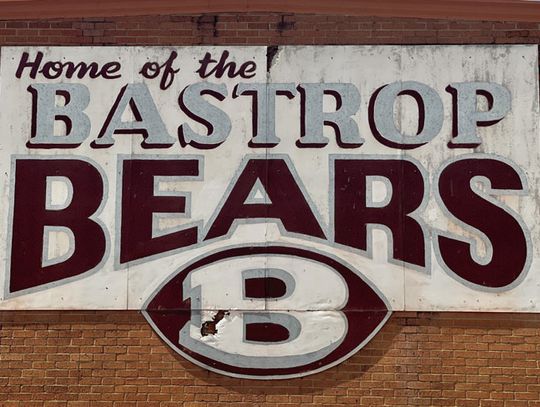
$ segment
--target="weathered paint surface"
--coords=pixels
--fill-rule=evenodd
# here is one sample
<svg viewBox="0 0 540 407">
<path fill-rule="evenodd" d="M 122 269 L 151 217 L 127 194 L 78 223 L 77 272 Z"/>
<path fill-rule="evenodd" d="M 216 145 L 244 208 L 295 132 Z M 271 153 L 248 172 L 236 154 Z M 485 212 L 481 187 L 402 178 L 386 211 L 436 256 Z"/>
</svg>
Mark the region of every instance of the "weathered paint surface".
<svg viewBox="0 0 540 407">
<path fill-rule="evenodd" d="M 0 166 L 2 181 L 0 208 L 0 309 L 142 309 L 151 324 L 173 348 L 194 362 L 229 375 L 247 377 L 292 377 L 332 366 L 358 350 L 381 327 L 392 310 L 463 310 L 534 312 L 540 311 L 538 196 L 540 172 L 537 50 L 535 46 L 377 46 L 369 47 L 237 47 L 126 48 L 102 47 L 2 48 L 0 66 Z"/>
</svg>

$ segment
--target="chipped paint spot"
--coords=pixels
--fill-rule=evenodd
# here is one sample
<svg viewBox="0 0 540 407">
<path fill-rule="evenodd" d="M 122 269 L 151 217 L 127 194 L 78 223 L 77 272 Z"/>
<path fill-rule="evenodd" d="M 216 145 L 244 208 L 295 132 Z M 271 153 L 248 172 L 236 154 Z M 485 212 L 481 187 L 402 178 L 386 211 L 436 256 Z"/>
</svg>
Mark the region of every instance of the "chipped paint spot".
<svg viewBox="0 0 540 407">
<path fill-rule="evenodd" d="M 212 319 L 213 320 L 203 322 L 201 328 L 201 334 L 203 337 L 209 335 L 214 335 L 218 333 L 218 329 L 217 326 L 220 321 L 227 315 L 229 315 L 229 311 L 219 310 L 220 311 L 216 312 Z"/>
</svg>

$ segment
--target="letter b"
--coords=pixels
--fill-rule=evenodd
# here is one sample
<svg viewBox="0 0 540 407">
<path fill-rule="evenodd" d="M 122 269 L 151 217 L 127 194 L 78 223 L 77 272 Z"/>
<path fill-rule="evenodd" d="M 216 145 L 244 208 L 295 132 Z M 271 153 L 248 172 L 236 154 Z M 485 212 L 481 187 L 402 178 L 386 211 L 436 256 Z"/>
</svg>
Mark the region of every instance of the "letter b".
<svg viewBox="0 0 540 407">
<path fill-rule="evenodd" d="M 103 180 L 98 170 L 88 162 L 74 159 L 18 159 L 15 164 L 15 179 L 13 211 L 9 293 L 16 292 L 76 276 L 95 268 L 100 262 L 105 254 L 106 244 L 105 232 L 97 222 L 91 219 L 101 205 L 104 193 Z M 47 265 L 47 261 L 44 257 L 45 238 L 47 227 L 51 228 L 69 230 L 72 236 L 70 255 L 66 260 Z M 48 201 L 50 194 L 47 187 L 49 179 L 59 177 L 67 179 L 71 185 L 71 197 L 62 208 L 52 207 Z"/>
<path fill-rule="evenodd" d="M 263 365 L 267 368 L 288 368 L 301 366 L 322 358 L 336 349 L 347 332 L 347 320 L 341 309 L 348 301 L 348 288 L 340 275 L 327 266 L 301 258 L 291 258 L 287 256 L 258 256 L 231 258 L 202 267 L 191 272 L 183 282 L 183 300 L 190 298 L 191 308 L 191 320 L 179 331 L 179 344 L 221 363 L 242 368 Z M 206 332 L 201 328 L 209 321 L 215 323 L 213 333 Z"/>
</svg>

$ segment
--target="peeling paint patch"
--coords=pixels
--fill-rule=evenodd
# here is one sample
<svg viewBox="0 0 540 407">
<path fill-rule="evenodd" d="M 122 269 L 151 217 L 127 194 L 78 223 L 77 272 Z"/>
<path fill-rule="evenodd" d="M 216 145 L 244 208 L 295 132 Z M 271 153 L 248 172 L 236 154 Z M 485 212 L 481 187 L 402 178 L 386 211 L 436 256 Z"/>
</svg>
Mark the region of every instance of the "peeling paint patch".
<svg viewBox="0 0 540 407">
<path fill-rule="evenodd" d="M 211 321 L 206 321 L 202 323 L 201 330 L 201 334 L 204 338 L 204 336 L 213 335 L 217 334 L 218 330 L 217 329 L 217 324 L 227 315 L 229 315 L 229 311 L 219 310 L 214 316 Z"/>
</svg>

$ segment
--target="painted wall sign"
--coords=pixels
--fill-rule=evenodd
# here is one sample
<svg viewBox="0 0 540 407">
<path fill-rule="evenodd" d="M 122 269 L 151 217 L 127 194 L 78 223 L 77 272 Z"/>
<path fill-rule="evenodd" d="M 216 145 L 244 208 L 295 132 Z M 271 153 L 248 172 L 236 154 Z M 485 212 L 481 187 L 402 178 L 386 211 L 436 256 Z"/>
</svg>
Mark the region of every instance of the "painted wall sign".
<svg viewBox="0 0 540 407">
<path fill-rule="evenodd" d="M 198 365 L 229 375 L 254 378 L 284 378 L 308 374 L 333 366 L 363 346 L 385 322 L 392 310 L 540 312 L 539 211 L 540 166 L 537 46 L 219 47 L 102 47 L 2 48 L 0 66 L 0 165 L 1 183 L 0 276 L 0 309 L 141 309 L 164 341 Z"/>
</svg>

